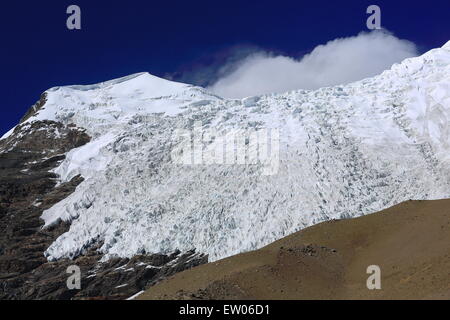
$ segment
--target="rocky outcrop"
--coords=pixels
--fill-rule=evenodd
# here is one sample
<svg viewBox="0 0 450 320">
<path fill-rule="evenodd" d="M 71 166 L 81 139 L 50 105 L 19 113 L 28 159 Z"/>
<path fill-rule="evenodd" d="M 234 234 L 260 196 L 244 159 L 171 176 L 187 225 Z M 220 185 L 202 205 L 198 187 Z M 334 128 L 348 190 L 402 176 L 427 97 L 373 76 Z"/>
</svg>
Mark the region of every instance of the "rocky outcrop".
<svg viewBox="0 0 450 320">
<path fill-rule="evenodd" d="M 71 194 L 84 179 L 78 175 L 68 182 L 57 185 L 57 175 L 51 172 L 65 157 L 65 153 L 90 141 L 90 137 L 81 128 L 52 121 L 33 121 L 19 124 L 10 136 L 0 141 L 0 299 L 123 299 L 149 287 L 162 279 L 175 273 L 207 262 L 207 256 L 190 251 L 185 253 L 175 252 L 171 255 L 155 254 L 136 256 L 132 258 L 115 258 L 101 263 L 103 255 L 98 250 L 100 243 L 93 244 L 84 254 L 72 260 L 67 259 L 50 262 L 44 257 L 44 252 L 53 241 L 71 226 L 63 221 L 43 229 L 42 212 Z M 66 283 L 69 275 L 66 268 L 76 264 L 81 270 L 81 288 L 69 290 Z M 45 101 L 44 94 L 40 100 Z"/>
<path fill-rule="evenodd" d="M 78 299 L 82 300 L 99 299 L 126 299 L 138 292 L 142 291 L 157 283 L 163 279 L 176 273 L 207 262 L 207 256 L 197 254 L 193 251 L 182 254 L 178 252 L 168 255 L 157 254 L 136 256 L 130 259 L 126 258 L 114 258 L 104 262 L 99 262 L 103 255 L 91 249 L 89 252 L 73 260 L 65 259 L 54 262 L 39 261 L 39 265 L 28 272 L 19 272 L 1 280 L 2 285 L 0 299 Z M 81 289 L 69 289 L 66 283 L 71 274 L 67 273 L 68 267 L 77 265 L 81 272 Z M 40 250 L 36 253 L 43 254 Z"/>
</svg>

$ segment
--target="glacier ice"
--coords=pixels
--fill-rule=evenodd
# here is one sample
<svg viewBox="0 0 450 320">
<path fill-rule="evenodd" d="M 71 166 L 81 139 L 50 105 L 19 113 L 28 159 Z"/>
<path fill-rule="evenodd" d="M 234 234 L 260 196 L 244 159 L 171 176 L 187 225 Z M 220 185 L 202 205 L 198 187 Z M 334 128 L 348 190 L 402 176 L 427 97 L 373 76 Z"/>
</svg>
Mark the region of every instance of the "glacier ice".
<svg viewBox="0 0 450 320">
<path fill-rule="evenodd" d="M 145 252 L 169 252 L 192 249 L 209 254 L 211 260 L 258 248 L 305 227 L 328 219 L 352 217 L 374 212 L 408 199 L 432 199 L 450 197 L 449 149 L 450 89 L 450 48 L 448 44 L 416 58 L 408 59 L 377 76 L 343 86 L 328 87 L 313 91 L 301 90 L 241 99 L 223 99 L 201 88 L 165 80 L 143 73 L 90 86 L 73 86 L 53 88 L 47 91 L 47 102 L 41 110 L 27 121 L 46 119 L 75 124 L 86 129 L 92 139 L 90 143 L 69 152 L 66 158 L 55 171 L 64 182 L 80 173 L 85 179 L 70 196 L 44 212 L 42 216 L 47 226 L 62 220 L 71 221 L 70 230 L 59 237 L 45 252 L 49 260 L 77 256 L 95 242 L 102 240 L 105 259 L 115 255 L 126 257 Z M 278 174 L 263 175 L 259 164 L 243 165 L 182 165 L 172 159 L 171 152 L 178 142 L 172 138 L 176 129 L 191 129 L 200 121 L 205 128 L 215 128 L 219 133 L 231 129 L 268 128 L 280 130 L 280 161 Z"/>
</svg>

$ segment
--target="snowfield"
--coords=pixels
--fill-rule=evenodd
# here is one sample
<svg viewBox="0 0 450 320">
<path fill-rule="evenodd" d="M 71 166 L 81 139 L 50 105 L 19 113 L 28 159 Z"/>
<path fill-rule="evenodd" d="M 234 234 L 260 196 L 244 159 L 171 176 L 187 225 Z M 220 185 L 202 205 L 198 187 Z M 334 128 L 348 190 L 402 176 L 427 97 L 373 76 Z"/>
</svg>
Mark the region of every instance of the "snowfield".
<svg viewBox="0 0 450 320">
<path fill-rule="evenodd" d="M 50 119 L 83 127 L 92 138 L 91 142 L 68 153 L 66 158 L 55 171 L 64 182 L 80 173 L 85 179 L 72 194 L 42 214 L 47 226 L 62 220 L 72 221 L 70 230 L 58 238 L 45 252 L 49 260 L 76 256 L 97 241 L 103 241 L 104 260 L 114 255 L 129 257 L 141 253 L 184 251 L 194 248 L 199 252 L 206 253 L 214 260 L 258 248 L 305 227 L 325 220 L 359 216 L 379 210 L 409 199 L 433 199 L 450 197 L 450 151 L 449 146 L 450 92 L 450 41 L 444 47 L 432 50 L 420 57 L 408 59 L 377 76 L 354 83 L 311 91 L 301 90 L 236 100 L 223 99 L 201 88 L 165 80 L 143 73 L 90 86 L 71 86 L 48 89 L 45 106 L 27 121 Z M 174 160 L 172 152 L 181 142 L 174 138 L 175 129 L 193 130 L 198 121 L 205 128 L 213 128 L 220 133 L 240 129 L 277 129 L 280 137 L 279 166 L 276 174 L 262 175 L 263 164 L 200 164 L 184 165 Z M 204 143 L 204 149 L 218 137 L 212 137 Z"/>
</svg>

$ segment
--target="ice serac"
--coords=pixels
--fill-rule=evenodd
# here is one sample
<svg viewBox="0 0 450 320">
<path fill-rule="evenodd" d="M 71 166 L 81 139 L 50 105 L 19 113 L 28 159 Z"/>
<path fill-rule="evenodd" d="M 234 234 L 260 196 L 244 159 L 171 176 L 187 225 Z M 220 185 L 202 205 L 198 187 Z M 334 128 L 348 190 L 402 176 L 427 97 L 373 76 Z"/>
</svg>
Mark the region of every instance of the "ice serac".
<svg viewBox="0 0 450 320">
<path fill-rule="evenodd" d="M 313 91 L 301 90 L 241 100 L 222 99 L 200 88 L 157 78 L 145 73 L 89 86 L 58 87 L 48 90 L 46 104 L 29 121 L 45 119 L 74 124 L 85 129 L 92 138 L 90 143 L 69 152 L 66 158 L 55 171 L 65 182 L 80 173 L 85 179 L 70 196 L 44 212 L 43 217 L 47 226 L 60 220 L 72 221 L 70 230 L 58 238 L 45 253 L 50 260 L 79 255 L 93 243 L 103 243 L 101 249 L 107 258 L 116 255 L 126 258 L 139 253 L 185 251 L 196 247 L 197 252 L 208 253 L 213 260 L 262 246 L 305 227 L 327 219 L 353 217 L 377 211 L 409 199 L 425 199 L 446 198 L 450 196 L 449 136 L 450 102 L 450 51 L 448 42 L 444 47 L 433 50 L 417 58 L 408 59 L 377 76 L 347 85 L 324 88 Z M 171 155 L 180 142 L 173 137 L 176 129 L 193 130 L 199 120 L 204 128 L 216 128 L 219 134 L 205 141 L 203 147 L 217 142 L 218 137 L 234 129 L 263 128 L 277 128 L 280 134 L 280 159 L 278 171 L 272 175 L 261 175 L 262 165 L 179 165 Z"/>
</svg>

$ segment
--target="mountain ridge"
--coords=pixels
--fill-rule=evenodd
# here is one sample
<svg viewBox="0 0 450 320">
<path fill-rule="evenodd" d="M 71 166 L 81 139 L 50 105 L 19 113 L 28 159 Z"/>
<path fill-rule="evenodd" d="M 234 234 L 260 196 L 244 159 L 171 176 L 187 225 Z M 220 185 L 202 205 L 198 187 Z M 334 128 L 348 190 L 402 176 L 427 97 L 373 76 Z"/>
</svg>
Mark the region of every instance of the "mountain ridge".
<svg viewBox="0 0 450 320">
<path fill-rule="evenodd" d="M 83 252 L 83 248 L 99 237 L 105 241 L 102 247 L 106 259 L 116 255 L 130 257 L 139 252 L 169 252 L 194 248 L 216 259 L 240 252 L 254 249 L 307 226 L 324 220 L 366 214 L 411 198 L 430 199 L 447 197 L 449 184 L 447 131 L 444 119 L 448 119 L 449 84 L 448 80 L 450 53 L 445 46 L 415 58 L 410 58 L 377 76 L 346 85 L 245 98 L 241 100 L 219 98 L 200 88 L 171 82 L 155 95 L 151 84 L 155 77 L 143 73 L 123 81 L 113 81 L 81 91 L 61 87 L 49 93 L 48 101 L 35 117 L 74 123 L 84 128 L 93 139 L 87 145 L 70 151 L 66 158 L 54 171 L 64 182 L 81 173 L 85 180 L 72 195 L 48 210 L 42 216 L 48 226 L 60 220 L 72 222 L 71 231 L 61 236 L 45 253 L 49 259 L 75 256 Z M 174 157 L 173 147 L 183 147 L 185 142 L 174 139 L 174 129 L 180 129 L 194 132 L 199 121 L 202 129 L 215 128 L 218 132 L 216 138 L 236 130 L 277 130 L 280 134 L 280 171 L 273 176 L 262 177 L 262 164 L 221 166 L 217 165 L 180 165 Z M 203 143 L 203 148 L 219 143 L 219 138 Z M 155 79 L 157 84 L 165 80 Z"/>
<path fill-rule="evenodd" d="M 57 87 L 47 90 L 16 126 L 0 139 L 0 205 L 2 224 L 6 231 L 0 237 L 0 296 L 10 298 L 73 298 L 108 297 L 125 298 L 176 272 L 238 253 L 254 250 L 319 222 L 365 215 L 410 199 L 448 198 L 450 184 L 448 130 L 450 115 L 450 49 L 448 42 L 443 48 L 435 49 L 419 57 L 408 59 L 377 76 L 349 84 L 312 90 L 301 90 L 236 99 L 223 99 L 202 88 L 173 82 L 142 73 L 92 85 Z M 61 285 L 68 264 L 81 264 L 85 286 L 80 292 L 71 292 Z"/>
<path fill-rule="evenodd" d="M 348 214 L 362 215 L 405 200 L 415 194 L 423 198 L 442 198 L 447 196 L 448 181 L 447 130 L 442 120 L 448 118 L 448 96 L 449 52 L 447 43 L 442 48 L 434 49 L 419 57 L 408 59 L 377 76 L 345 85 L 236 99 L 223 99 L 201 88 L 157 78 L 147 73 L 140 73 L 92 85 L 56 87 L 47 90 L 45 100 L 34 114 L 25 120 L 25 124 L 38 120 L 46 120 L 75 124 L 85 130 L 93 139 L 84 146 L 71 150 L 57 168 L 53 169 L 63 184 L 79 174 L 85 178 L 75 193 L 44 212 L 42 216 L 48 226 L 61 221 L 73 222 L 70 231 L 59 238 L 46 252 L 49 259 L 75 256 L 83 252 L 83 248 L 99 237 L 106 241 L 101 249 L 109 258 L 116 255 L 129 257 L 138 252 L 167 252 L 197 248 L 209 254 L 213 259 L 256 248 L 299 229 L 326 219 L 341 218 Z M 173 146 L 183 146 L 183 142 L 174 140 L 174 128 L 193 131 L 197 121 L 201 121 L 202 130 L 213 127 L 219 131 L 218 135 L 231 131 L 251 128 L 280 130 L 280 172 L 271 177 L 261 177 L 261 162 L 244 166 L 180 166 L 174 159 Z M 130 230 L 135 224 L 138 220 L 140 240 L 134 241 Z M 310 216 L 298 215 L 297 201 Z M 189 219 L 205 227 L 200 231 L 189 223 Z M 198 204 L 193 206 L 180 200 L 180 195 Z M 86 231 L 91 225 L 96 225 L 96 231 Z M 229 189 L 237 180 L 240 184 L 237 188 Z M 425 186 L 432 183 L 436 186 L 428 191 Z M 412 168 L 401 168 L 405 163 Z M 287 186 L 281 182 L 287 177 Z M 169 225 L 170 233 L 163 230 Z"/>
</svg>

